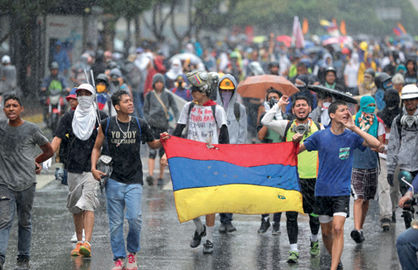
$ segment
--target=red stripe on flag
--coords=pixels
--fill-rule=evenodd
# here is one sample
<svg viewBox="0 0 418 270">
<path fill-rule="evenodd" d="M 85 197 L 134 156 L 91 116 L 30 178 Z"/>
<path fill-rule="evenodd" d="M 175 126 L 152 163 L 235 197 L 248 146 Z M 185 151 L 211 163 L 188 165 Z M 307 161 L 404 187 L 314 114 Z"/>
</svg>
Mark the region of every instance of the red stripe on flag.
<svg viewBox="0 0 418 270">
<path fill-rule="evenodd" d="M 228 162 L 237 165 L 247 167 L 275 164 L 297 166 L 297 154 L 299 146 L 292 142 L 263 144 L 224 144 L 214 145 L 214 148 L 207 147 L 205 143 L 185 139 L 173 136 L 171 136 L 168 140 L 164 141 L 163 145 L 168 158 L 177 157 L 181 157 L 199 160 L 215 160 Z"/>
</svg>

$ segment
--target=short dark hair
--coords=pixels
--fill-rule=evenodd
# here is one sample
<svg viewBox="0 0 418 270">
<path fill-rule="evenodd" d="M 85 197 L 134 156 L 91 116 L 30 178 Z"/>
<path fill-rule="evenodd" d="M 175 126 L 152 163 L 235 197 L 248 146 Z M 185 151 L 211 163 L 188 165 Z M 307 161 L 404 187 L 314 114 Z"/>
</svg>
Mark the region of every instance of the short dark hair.
<svg viewBox="0 0 418 270">
<path fill-rule="evenodd" d="M 129 93 L 127 91 L 123 90 L 119 90 L 117 91 L 113 94 L 112 95 L 111 97 L 112 103 L 113 106 L 118 105 L 119 105 L 121 98 L 122 95 L 129 95 Z"/>
<path fill-rule="evenodd" d="M 343 105 L 347 106 L 347 103 L 343 101 L 339 100 L 335 100 L 337 101 L 332 102 L 328 108 L 328 114 L 331 120 L 330 114 L 332 113 L 335 114 L 336 110 L 337 112 L 338 106 Z"/>
<path fill-rule="evenodd" d="M 10 95 L 5 96 L 3 103 L 4 106 L 8 100 L 16 100 L 19 104 L 21 107 L 22 105 L 20 97 L 16 96 L 18 95 L 12 94 L 8 94 Z"/>
<path fill-rule="evenodd" d="M 292 106 L 292 108 L 294 108 L 297 100 L 305 100 L 307 102 L 308 106 L 312 107 L 311 104 L 310 99 L 303 95 L 295 95 L 294 100 Z"/>
<path fill-rule="evenodd" d="M 267 90 L 266 95 L 266 100 L 267 100 L 270 93 L 274 93 L 278 94 L 279 98 L 282 97 L 282 93 L 279 91 L 273 88 L 271 88 Z"/>
</svg>

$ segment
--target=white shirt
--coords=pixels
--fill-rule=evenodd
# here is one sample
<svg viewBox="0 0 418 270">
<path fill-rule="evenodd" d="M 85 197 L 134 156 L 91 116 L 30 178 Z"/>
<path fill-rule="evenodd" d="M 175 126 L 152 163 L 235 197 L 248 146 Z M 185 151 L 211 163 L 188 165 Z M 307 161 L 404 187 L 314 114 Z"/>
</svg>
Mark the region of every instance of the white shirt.
<svg viewBox="0 0 418 270">
<path fill-rule="evenodd" d="M 227 125 L 227 119 L 226 114 L 224 110 L 221 105 L 216 105 L 215 111 L 216 117 L 216 122 L 215 120 L 211 106 L 206 106 L 194 105 L 189 116 L 188 113 L 191 102 L 187 102 L 184 106 L 179 117 L 178 124 L 188 125 L 187 134 L 187 139 L 208 143 L 214 144 L 218 144 L 219 131 L 222 125 Z"/>
</svg>

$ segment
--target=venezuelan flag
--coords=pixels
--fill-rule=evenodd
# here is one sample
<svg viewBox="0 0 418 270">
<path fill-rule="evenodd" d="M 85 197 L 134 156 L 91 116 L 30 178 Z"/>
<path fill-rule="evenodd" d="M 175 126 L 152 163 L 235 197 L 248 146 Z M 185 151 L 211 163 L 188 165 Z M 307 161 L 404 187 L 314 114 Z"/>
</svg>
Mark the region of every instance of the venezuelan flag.
<svg viewBox="0 0 418 270">
<path fill-rule="evenodd" d="M 242 145 L 224 144 L 209 146 L 203 143 L 172 136 L 163 143 L 168 160 L 173 186 L 175 202 L 179 220 L 181 223 L 203 215 L 217 213 L 261 214 L 288 211 L 296 211 L 302 213 L 302 197 L 298 183 L 297 166 L 297 155 L 298 145 L 291 142 L 268 144 L 254 144 Z"/>
</svg>

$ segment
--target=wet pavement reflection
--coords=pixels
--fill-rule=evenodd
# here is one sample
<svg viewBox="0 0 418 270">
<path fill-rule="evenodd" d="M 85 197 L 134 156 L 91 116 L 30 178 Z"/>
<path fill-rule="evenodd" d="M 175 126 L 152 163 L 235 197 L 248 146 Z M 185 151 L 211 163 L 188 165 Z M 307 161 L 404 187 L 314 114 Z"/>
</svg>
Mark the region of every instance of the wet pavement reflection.
<svg viewBox="0 0 418 270">
<path fill-rule="evenodd" d="M 219 218 L 217 218 L 214 236 L 215 249 L 213 255 L 203 255 L 201 246 L 195 249 L 188 247 L 194 231 L 194 226 L 192 222 L 180 224 L 177 218 L 172 191 L 154 187 L 145 186 L 143 194 L 143 227 L 141 237 L 141 250 L 138 255 L 139 269 L 168 269 L 196 270 L 219 269 L 329 269 L 330 258 L 321 242 L 321 256 L 312 259 L 309 253 L 309 244 L 310 231 L 307 216 L 299 216 L 299 235 L 298 240 L 300 256 L 299 263 L 291 266 L 286 262 L 289 248 L 284 215 L 281 223 L 280 234 L 275 236 L 271 234 L 271 229 L 264 235 L 256 234 L 260 223 L 260 216 L 234 215 L 234 224 L 238 231 L 230 234 L 218 234 Z M 72 219 L 65 207 L 67 188 L 55 180 L 37 191 L 33 213 L 32 269 L 112 269 L 112 260 L 104 195 L 101 195 L 101 207 L 96 213 L 96 217 L 92 245 L 93 256 L 89 259 L 81 257 L 71 257 L 70 252 L 74 244 L 70 242 L 73 231 Z M 396 237 L 405 229 L 400 217 L 401 211 L 397 211 L 397 224 L 392 226 L 390 232 L 382 232 L 378 220 L 378 202 L 372 201 L 364 228 L 366 241 L 358 246 L 349 236 L 353 223 L 352 217 L 348 218 L 345 227 L 345 244 L 342 259 L 345 269 L 387 269 L 396 270 L 400 269 L 395 248 Z M 11 233 L 6 260 L 5 269 L 14 269 L 16 252 L 17 238 L 16 221 Z"/>
</svg>

